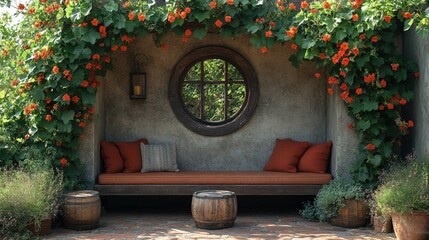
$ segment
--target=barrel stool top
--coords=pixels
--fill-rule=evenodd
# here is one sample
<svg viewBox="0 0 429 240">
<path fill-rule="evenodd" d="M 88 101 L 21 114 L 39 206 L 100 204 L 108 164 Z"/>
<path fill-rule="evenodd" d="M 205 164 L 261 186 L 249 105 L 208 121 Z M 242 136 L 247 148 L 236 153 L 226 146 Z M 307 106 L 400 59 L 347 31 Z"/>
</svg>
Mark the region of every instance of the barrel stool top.
<svg viewBox="0 0 429 240">
<path fill-rule="evenodd" d="M 204 199 L 218 199 L 235 197 L 236 194 L 234 192 L 222 190 L 204 190 L 200 191 L 194 192 L 193 197 Z"/>
<path fill-rule="evenodd" d="M 80 191 L 72 192 L 64 194 L 66 200 L 72 198 L 80 198 L 97 197 L 99 195 L 98 191 L 90 190 L 84 190 Z"/>
</svg>

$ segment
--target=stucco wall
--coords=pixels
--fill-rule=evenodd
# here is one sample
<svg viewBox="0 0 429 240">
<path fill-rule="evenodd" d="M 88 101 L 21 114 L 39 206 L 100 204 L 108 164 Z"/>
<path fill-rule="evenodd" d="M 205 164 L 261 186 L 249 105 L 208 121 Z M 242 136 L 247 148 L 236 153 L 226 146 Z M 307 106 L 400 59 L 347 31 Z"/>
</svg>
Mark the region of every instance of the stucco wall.
<svg viewBox="0 0 429 240">
<path fill-rule="evenodd" d="M 412 114 L 411 118 L 415 121 L 415 127 L 412 131 L 412 140 L 414 149 L 418 155 L 429 155 L 429 123 L 428 125 L 429 117 L 429 36 L 422 37 L 418 36 L 414 31 L 408 31 L 405 36 L 405 53 L 410 58 L 419 64 L 420 78 L 415 81 L 415 98 L 413 102 Z"/>
<path fill-rule="evenodd" d="M 166 42 L 169 47 L 165 50 L 155 47 L 150 37 L 134 40 L 127 53 L 117 53 L 114 57 L 114 67 L 106 76 L 103 89 L 104 121 L 105 130 L 104 139 L 112 141 L 134 140 L 144 136 L 149 139 L 150 143 L 176 143 L 177 147 L 179 168 L 185 170 L 256 170 L 262 169 L 270 155 L 276 138 L 292 138 L 298 140 L 316 142 L 326 141 L 326 88 L 324 80 L 317 80 L 312 76 L 316 70 L 313 64 L 305 64 L 299 69 L 294 68 L 288 60 L 292 50 L 287 46 L 276 45 L 266 54 L 261 54 L 259 50 L 251 46 L 247 37 L 240 37 L 235 40 L 223 40 L 215 35 L 208 36 L 204 41 L 192 40 L 187 43 L 182 43 L 179 38 L 173 35 L 169 35 Z M 253 117 L 244 127 L 232 134 L 220 137 L 206 137 L 195 134 L 183 126 L 176 118 L 170 106 L 167 95 L 168 85 L 171 72 L 180 58 L 193 49 L 207 45 L 221 45 L 235 50 L 245 57 L 253 66 L 258 74 L 260 89 L 259 104 Z M 134 66 L 133 58 L 135 53 L 142 53 L 146 55 L 149 61 L 144 67 L 147 75 L 147 98 L 143 100 L 129 100 L 128 77 Z"/>
</svg>

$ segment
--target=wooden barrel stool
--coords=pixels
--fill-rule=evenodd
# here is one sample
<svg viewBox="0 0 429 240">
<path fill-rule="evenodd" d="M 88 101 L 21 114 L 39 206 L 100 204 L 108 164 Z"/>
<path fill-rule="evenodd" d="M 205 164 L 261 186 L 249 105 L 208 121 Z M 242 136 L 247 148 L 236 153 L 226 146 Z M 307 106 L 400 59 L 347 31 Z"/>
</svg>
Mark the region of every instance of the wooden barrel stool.
<svg viewBox="0 0 429 240">
<path fill-rule="evenodd" d="M 221 190 L 205 190 L 203 191 L 198 191 L 193 194 L 192 203 L 192 215 L 197 227 L 205 229 L 219 229 L 232 227 L 236 218 L 237 214 L 237 201 L 235 193 L 233 192 Z"/>
<path fill-rule="evenodd" d="M 101 211 L 101 207 L 99 195 L 98 191 L 84 190 L 85 191 L 80 191 L 68 193 L 64 195 L 65 199 L 64 208 L 64 224 L 66 228 L 77 230 L 87 230 L 97 228 L 99 222 Z"/>
</svg>

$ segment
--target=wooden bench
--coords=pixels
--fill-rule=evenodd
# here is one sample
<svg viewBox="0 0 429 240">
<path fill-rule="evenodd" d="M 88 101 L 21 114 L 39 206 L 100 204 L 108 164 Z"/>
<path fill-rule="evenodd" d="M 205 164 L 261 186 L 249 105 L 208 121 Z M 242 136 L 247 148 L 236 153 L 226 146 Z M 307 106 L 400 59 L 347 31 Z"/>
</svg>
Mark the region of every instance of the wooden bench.
<svg viewBox="0 0 429 240">
<path fill-rule="evenodd" d="M 329 183 L 332 177 L 329 173 L 307 173 L 303 172 L 293 173 L 262 171 L 183 171 L 179 172 L 160 172 L 138 173 L 117 173 L 109 174 L 103 173 L 98 178 L 98 184 L 94 185 L 94 190 L 97 190 L 101 196 L 122 195 L 190 195 L 197 191 L 211 189 L 218 189 L 232 191 L 239 195 L 316 195 L 323 185 Z"/>
</svg>

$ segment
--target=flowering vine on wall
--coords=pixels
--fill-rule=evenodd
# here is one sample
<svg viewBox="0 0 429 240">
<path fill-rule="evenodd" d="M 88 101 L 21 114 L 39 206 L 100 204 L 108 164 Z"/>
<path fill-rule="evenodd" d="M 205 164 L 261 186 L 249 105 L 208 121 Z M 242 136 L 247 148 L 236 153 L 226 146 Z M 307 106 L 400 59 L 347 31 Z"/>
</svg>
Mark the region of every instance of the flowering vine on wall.
<svg viewBox="0 0 429 240">
<path fill-rule="evenodd" d="M 201 0 L 174 0 L 160 7 L 144 1 L 127 1 L 49 0 L 34 0 L 29 5 L 19 4 L 17 8 L 24 18 L 15 30 L 3 24 L 1 29 L 0 48 L 1 79 L 3 87 L 0 93 L 0 165 L 9 165 L 20 161 L 20 149 L 27 146 L 52 147 L 57 150 L 52 157 L 53 165 L 63 169 L 66 177 L 72 179 L 78 176 L 79 159 L 77 150 L 80 136 L 93 118 L 96 92 L 101 83 L 95 76 L 103 76 L 111 66 L 111 57 L 114 52 L 127 52 L 129 43 L 140 37 L 152 36 L 160 50 L 165 51 L 174 46 L 167 46 L 162 39 L 170 30 L 182 37 L 181 41 L 186 42 L 191 38 L 203 39 L 210 31 L 227 38 L 233 38 L 240 34 L 249 35 L 251 44 L 260 49 L 261 54 L 269 54 L 271 48 L 277 41 L 293 49 L 294 53 L 289 60 L 297 67 L 301 61 L 314 60 L 319 67 L 325 66 L 329 94 L 339 94 L 354 122 L 347 125 L 359 134 L 360 142 L 354 178 L 364 183 L 373 183 L 379 171 L 391 156 L 394 145 L 400 143 L 400 136 L 405 135 L 414 124 L 412 120 L 401 118 L 400 107 L 407 104 L 413 96 L 409 83 L 420 76 L 416 67 L 402 57 L 395 43 L 399 31 L 415 25 L 420 33 L 429 30 L 428 16 L 423 13 L 424 1 L 408 0 L 399 1 L 355 0 L 302 1 L 299 7 L 289 1 L 219 0 L 215 1 Z M 315 73 L 315 78 L 321 78 L 322 73 Z"/>
</svg>

